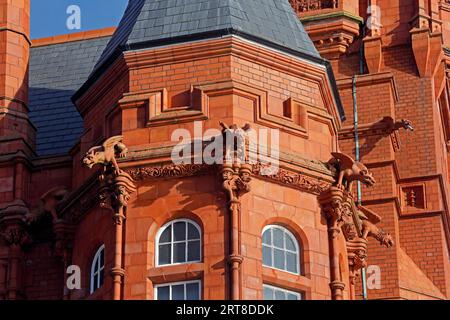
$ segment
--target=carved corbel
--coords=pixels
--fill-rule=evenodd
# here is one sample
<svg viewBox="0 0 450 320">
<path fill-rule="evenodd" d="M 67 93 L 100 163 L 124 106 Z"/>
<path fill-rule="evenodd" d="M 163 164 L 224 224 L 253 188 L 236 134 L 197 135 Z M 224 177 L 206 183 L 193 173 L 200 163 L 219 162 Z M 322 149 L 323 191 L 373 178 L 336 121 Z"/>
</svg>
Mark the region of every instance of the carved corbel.
<svg viewBox="0 0 450 320">
<path fill-rule="evenodd" d="M 26 229 L 26 216 L 30 214 L 28 208 L 22 200 L 16 200 L 0 210 L 0 235 L 3 240 L 10 246 L 22 246 L 31 243 L 31 239 Z"/>
</svg>

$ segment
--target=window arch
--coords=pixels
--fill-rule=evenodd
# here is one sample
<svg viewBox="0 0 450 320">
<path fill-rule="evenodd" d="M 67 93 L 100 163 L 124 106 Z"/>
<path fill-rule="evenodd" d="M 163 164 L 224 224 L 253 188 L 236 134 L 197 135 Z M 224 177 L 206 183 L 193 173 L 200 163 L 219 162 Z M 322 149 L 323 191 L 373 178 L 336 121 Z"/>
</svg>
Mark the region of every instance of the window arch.
<svg viewBox="0 0 450 320">
<path fill-rule="evenodd" d="M 201 230 L 197 223 L 191 220 L 185 219 L 178 219 L 170 222 L 163 226 L 158 232 L 156 236 L 156 265 L 159 266 L 188 263 L 201 262 L 201 249 L 202 245 L 201 240 Z"/>
<path fill-rule="evenodd" d="M 301 274 L 300 265 L 300 249 L 298 241 L 294 235 L 290 231 L 283 227 L 276 225 L 269 225 L 264 228 L 262 236 L 263 260 L 263 266 L 272 268 L 296 274 Z"/>
<path fill-rule="evenodd" d="M 90 291 L 91 295 L 93 293 L 103 285 L 104 281 L 104 276 L 105 262 L 104 255 L 105 245 L 102 245 L 97 251 L 92 261 L 90 277 Z"/>
</svg>

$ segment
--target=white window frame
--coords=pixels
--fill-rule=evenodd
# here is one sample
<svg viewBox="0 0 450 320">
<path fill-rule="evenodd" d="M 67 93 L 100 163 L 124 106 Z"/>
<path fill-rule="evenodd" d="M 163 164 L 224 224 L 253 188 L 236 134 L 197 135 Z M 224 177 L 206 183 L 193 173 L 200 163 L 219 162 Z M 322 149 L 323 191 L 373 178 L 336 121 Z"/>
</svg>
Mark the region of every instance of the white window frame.
<svg viewBox="0 0 450 320">
<path fill-rule="evenodd" d="M 104 244 L 99 247 L 99 248 L 94 256 L 93 260 L 92 260 L 90 276 L 90 294 L 94 293 L 94 292 L 102 286 L 104 282 L 104 278 L 102 284 L 100 284 L 100 274 L 105 268 L 105 246 Z M 95 278 L 98 274 L 97 281 L 97 287 L 94 291 L 94 284 Z M 100 265 L 100 256 L 103 251 L 103 265 Z"/>
<path fill-rule="evenodd" d="M 155 238 L 156 239 L 155 244 L 155 266 L 160 267 L 165 266 L 180 265 L 185 264 L 198 263 L 202 262 L 202 248 L 203 240 L 202 242 L 203 235 L 200 226 L 194 221 L 190 219 L 177 219 L 169 222 L 162 226 L 158 231 Z M 174 244 L 177 243 L 188 242 L 198 241 L 200 242 L 199 247 L 199 259 L 194 261 L 190 261 L 173 263 L 174 259 Z M 171 259 L 172 263 L 168 264 L 159 264 L 159 250 L 160 238 L 163 232 L 172 224 L 172 230 L 170 246 L 171 246 Z M 178 222 L 186 222 L 186 240 L 180 241 L 174 241 L 174 231 L 173 224 Z M 191 224 L 198 230 L 200 236 L 198 240 L 187 240 L 188 234 L 188 225 Z M 185 253 L 187 261 L 188 257 L 188 246 L 186 246 Z"/>
<path fill-rule="evenodd" d="M 263 267 L 265 267 L 296 275 L 301 275 L 302 271 L 301 266 L 301 253 L 299 242 L 296 236 L 286 228 L 282 226 L 278 225 L 268 225 L 263 228 L 261 239 L 262 244 L 261 251 L 263 255 L 263 247 L 267 247 L 271 249 L 272 259 L 272 264 L 274 265 L 274 249 L 280 250 L 284 250 L 286 252 L 292 253 L 297 255 L 296 263 L 297 265 L 297 272 L 293 272 L 275 267 L 275 266 L 270 266 L 264 265 L 264 258 L 262 261 Z M 272 238 L 272 245 L 268 245 L 264 244 L 263 239 L 264 233 L 270 229 L 277 229 L 281 230 L 291 237 L 294 243 L 295 249 L 296 247 L 296 252 L 286 249 L 281 249 L 273 245 L 273 235 Z M 285 266 L 287 265 L 286 256 L 285 254 Z M 284 243 L 285 248 L 287 243 Z M 285 238 L 283 241 L 285 242 Z"/>
<path fill-rule="evenodd" d="M 264 290 L 265 288 L 272 289 L 274 292 L 275 294 L 275 291 L 280 291 L 286 294 L 286 295 L 289 294 L 295 295 L 297 298 L 297 300 L 302 300 L 303 298 L 303 297 L 302 293 L 285 289 L 283 288 L 265 284 L 263 284 L 263 296 L 264 294 Z M 280 301 L 282 300 L 277 300 Z M 286 301 L 288 300 L 283 300 Z M 264 296 L 263 298 L 265 298 Z M 274 298 L 273 300 L 275 300 Z"/>
<path fill-rule="evenodd" d="M 185 281 L 169 283 L 159 284 L 154 286 L 154 300 L 158 300 L 158 288 L 163 287 L 169 287 L 169 301 L 173 301 L 172 298 L 172 287 L 178 285 L 184 285 L 184 300 L 182 301 L 186 301 L 187 288 L 185 287 L 189 284 L 197 283 L 198 284 L 199 292 L 198 291 L 200 300 L 202 300 L 202 281 L 200 280 L 195 280 L 191 281 Z"/>
</svg>

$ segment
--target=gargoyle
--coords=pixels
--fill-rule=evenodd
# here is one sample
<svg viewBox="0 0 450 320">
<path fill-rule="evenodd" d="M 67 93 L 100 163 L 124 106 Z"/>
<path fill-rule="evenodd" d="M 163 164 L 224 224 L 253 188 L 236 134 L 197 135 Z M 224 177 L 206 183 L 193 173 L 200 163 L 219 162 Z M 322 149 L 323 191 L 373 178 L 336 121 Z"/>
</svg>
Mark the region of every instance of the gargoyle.
<svg viewBox="0 0 450 320">
<path fill-rule="evenodd" d="M 364 164 L 356 161 L 349 156 L 343 153 L 335 153 L 331 153 L 334 158 L 335 162 L 337 162 L 339 174 L 337 186 L 341 188 L 345 188 L 347 191 L 351 192 L 352 186 L 353 181 L 359 181 L 368 186 L 373 186 L 376 182 L 372 175 Z M 346 186 L 344 186 L 344 177 L 346 182 Z"/>
<path fill-rule="evenodd" d="M 385 246 L 388 248 L 393 247 L 394 243 L 392 236 L 388 233 L 385 232 L 376 226 L 376 223 L 380 222 L 381 218 L 374 212 L 362 206 L 358 206 L 358 214 L 362 222 L 362 238 L 366 240 L 369 236 L 374 238 L 380 242 L 380 244 Z"/>
<path fill-rule="evenodd" d="M 251 129 L 250 123 L 245 123 L 244 127 L 240 128 L 235 124 L 229 126 L 222 122 L 219 123 L 223 129 L 223 133 L 225 137 L 225 143 L 226 147 L 225 154 L 225 159 L 229 161 L 233 159 L 232 155 L 236 154 L 237 159 L 243 162 L 247 161 L 246 156 L 246 149 L 248 141 L 247 131 Z M 232 138 L 231 146 L 229 139 Z"/>
<path fill-rule="evenodd" d="M 92 148 L 88 151 L 83 159 L 83 165 L 91 169 L 94 165 L 99 164 L 103 165 L 106 172 L 107 167 L 112 165 L 117 176 L 121 171 L 119 167 L 117 162 L 116 157 L 120 158 L 124 158 L 128 151 L 126 147 L 123 143 L 123 136 L 115 136 L 108 139 L 104 142 L 102 146 L 97 146 Z"/>
<path fill-rule="evenodd" d="M 408 120 L 404 119 L 403 119 L 399 121 L 393 121 L 395 120 L 391 117 L 387 117 L 383 118 L 383 121 L 387 123 L 390 130 L 393 131 L 397 131 L 401 129 L 409 130 L 410 131 L 414 131 L 414 128 L 412 122 Z"/>
<path fill-rule="evenodd" d="M 39 205 L 37 209 L 26 217 L 27 222 L 30 223 L 34 222 L 40 219 L 44 215 L 49 213 L 52 217 L 53 221 L 56 221 L 58 219 L 57 212 L 57 207 L 60 203 L 66 199 L 69 192 L 66 187 L 56 187 L 51 189 L 41 196 Z"/>
<path fill-rule="evenodd" d="M 377 227 L 369 221 L 368 220 L 364 220 L 362 221 L 363 231 L 363 237 L 365 240 L 369 236 L 373 237 L 374 238 L 380 242 L 380 244 L 385 246 L 389 248 L 393 246 L 394 242 L 391 235 L 390 234 L 385 232 Z"/>
</svg>

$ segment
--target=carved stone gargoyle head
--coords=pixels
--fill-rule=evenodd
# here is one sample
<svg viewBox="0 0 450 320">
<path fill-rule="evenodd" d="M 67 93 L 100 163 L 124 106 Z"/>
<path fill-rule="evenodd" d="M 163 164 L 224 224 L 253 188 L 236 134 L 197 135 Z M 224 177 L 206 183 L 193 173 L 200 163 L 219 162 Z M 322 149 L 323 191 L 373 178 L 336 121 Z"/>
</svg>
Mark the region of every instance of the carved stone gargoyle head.
<svg viewBox="0 0 450 320">
<path fill-rule="evenodd" d="M 101 152 L 103 151 L 102 147 L 94 147 L 88 150 L 82 160 L 83 165 L 88 168 L 91 169 L 92 169 L 94 165 L 101 163 L 100 158 Z"/>
<path fill-rule="evenodd" d="M 348 155 L 343 153 L 334 152 L 332 153 L 333 159 L 329 162 L 334 165 L 335 165 L 339 173 L 337 184 L 337 186 L 351 192 L 352 186 L 353 181 L 359 181 L 365 185 L 370 187 L 377 183 L 372 174 L 364 164 L 360 162 L 356 161 Z"/>
<path fill-rule="evenodd" d="M 122 143 L 123 139 L 123 136 L 115 136 L 108 139 L 104 142 L 102 146 L 96 146 L 89 149 L 82 160 L 82 164 L 90 169 L 97 164 L 103 165 L 106 171 L 106 167 L 110 167 L 112 166 L 115 170 L 116 174 L 119 174 L 120 170 L 117 163 L 116 157 L 121 158 L 125 157 L 127 153 L 127 147 Z"/>
</svg>

